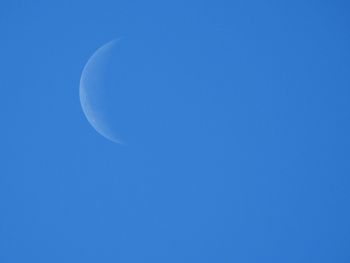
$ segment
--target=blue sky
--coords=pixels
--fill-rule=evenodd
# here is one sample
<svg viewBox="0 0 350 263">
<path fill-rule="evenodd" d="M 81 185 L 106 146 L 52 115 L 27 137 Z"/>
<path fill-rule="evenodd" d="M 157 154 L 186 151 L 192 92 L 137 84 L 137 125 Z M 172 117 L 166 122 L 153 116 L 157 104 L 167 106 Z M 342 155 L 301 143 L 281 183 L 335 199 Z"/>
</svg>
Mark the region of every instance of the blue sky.
<svg viewBox="0 0 350 263">
<path fill-rule="evenodd" d="M 0 263 L 43 262 L 120 262 L 125 263 L 156 262 L 269 262 L 350 262 L 350 228 L 350 165 L 350 103 L 350 48 L 349 19 L 350 5 L 345 1 L 112 1 L 2 1 L 0 5 L 1 58 L 0 63 L 1 98 L 0 197 Z M 79 103 L 79 81 L 84 65 L 93 52 L 108 41 L 122 37 L 125 80 L 125 115 L 120 129 L 128 138 L 128 145 L 115 144 L 100 136 L 87 122 Z M 130 65 L 137 66 L 137 71 L 128 70 Z"/>
</svg>

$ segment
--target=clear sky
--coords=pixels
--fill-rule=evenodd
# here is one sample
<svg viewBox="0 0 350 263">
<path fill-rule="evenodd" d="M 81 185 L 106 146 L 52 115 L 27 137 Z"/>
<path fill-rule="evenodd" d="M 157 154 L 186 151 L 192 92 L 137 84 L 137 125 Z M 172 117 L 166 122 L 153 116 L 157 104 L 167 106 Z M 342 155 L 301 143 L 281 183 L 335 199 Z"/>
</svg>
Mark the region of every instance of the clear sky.
<svg viewBox="0 0 350 263">
<path fill-rule="evenodd" d="M 1 58 L 0 64 L 1 103 L 0 186 L 0 263 L 93 263 L 97 262 L 146 263 L 226 263 L 350 262 L 350 33 L 350 3 L 344 0 L 246 1 L 203 1 L 195 0 L 161 1 L 71 0 L 49 1 L 27 1 L 1 0 L 0 7 Z M 119 145 L 106 140 L 89 125 L 82 111 L 79 99 L 79 82 L 84 65 L 93 52 L 108 41 L 123 36 L 124 72 L 127 77 L 121 88 L 126 89 L 124 119 L 119 128 L 128 138 L 128 145 Z M 127 70 L 128 64 L 140 66 L 136 71 Z"/>
</svg>

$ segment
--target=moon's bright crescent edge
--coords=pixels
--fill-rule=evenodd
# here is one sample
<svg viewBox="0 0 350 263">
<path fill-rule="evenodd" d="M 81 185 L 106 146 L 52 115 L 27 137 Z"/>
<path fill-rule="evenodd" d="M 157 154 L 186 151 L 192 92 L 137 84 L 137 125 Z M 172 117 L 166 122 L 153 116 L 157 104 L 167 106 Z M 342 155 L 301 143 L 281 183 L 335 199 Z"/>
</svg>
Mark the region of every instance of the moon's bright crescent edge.
<svg viewBox="0 0 350 263">
<path fill-rule="evenodd" d="M 101 54 L 102 53 L 110 48 L 120 40 L 116 39 L 108 42 L 96 50 L 91 56 L 86 63 L 82 71 L 79 87 L 79 93 L 80 103 L 84 114 L 86 118 L 92 127 L 101 135 L 107 139 L 115 143 L 124 144 L 121 140 L 115 138 L 112 134 L 106 127 L 102 128 L 98 121 L 95 113 L 89 102 L 89 94 L 87 93 L 85 85 L 86 85 L 85 81 L 87 74 L 88 68 L 95 64 Z"/>
</svg>

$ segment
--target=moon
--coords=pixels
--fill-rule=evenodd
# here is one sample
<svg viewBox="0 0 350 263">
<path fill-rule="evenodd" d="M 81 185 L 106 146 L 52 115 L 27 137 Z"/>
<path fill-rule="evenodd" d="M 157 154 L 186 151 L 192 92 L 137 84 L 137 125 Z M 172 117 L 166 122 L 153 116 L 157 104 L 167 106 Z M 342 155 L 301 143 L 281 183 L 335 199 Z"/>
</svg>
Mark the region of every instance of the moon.
<svg viewBox="0 0 350 263">
<path fill-rule="evenodd" d="M 118 128 L 116 124 L 118 117 L 117 113 L 111 109 L 110 105 L 114 105 L 118 103 L 118 99 L 113 96 L 118 88 L 118 79 L 120 78 L 120 74 L 118 74 L 118 67 L 116 63 L 119 59 L 115 56 L 120 40 L 112 40 L 96 50 L 88 60 L 82 71 L 79 90 L 79 94 L 81 106 L 86 118 L 93 128 L 101 135 L 107 139 L 115 143 L 122 144 L 124 143 L 118 134 Z"/>
<path fill-rule="evenodd" d="M 150 44 L 138 38 L 128 37 L 108 42 L 96 50 L 87 61 L 82 71 L 79 88 L 79 94 L 82 110 L 88 122 L 98 134 L 114 143 L 127 145 L 131 147 L 152 147 L 154 140 L 158 141 L 167 134 L 167 130 L 174 126 L 176 118 L 173 113 L 175 108 L 174 102 L 178 100 L 167 91 L 169 85 L 167 75 L 159 74 L 166 63 L 161 53 Z"/>
</svg>

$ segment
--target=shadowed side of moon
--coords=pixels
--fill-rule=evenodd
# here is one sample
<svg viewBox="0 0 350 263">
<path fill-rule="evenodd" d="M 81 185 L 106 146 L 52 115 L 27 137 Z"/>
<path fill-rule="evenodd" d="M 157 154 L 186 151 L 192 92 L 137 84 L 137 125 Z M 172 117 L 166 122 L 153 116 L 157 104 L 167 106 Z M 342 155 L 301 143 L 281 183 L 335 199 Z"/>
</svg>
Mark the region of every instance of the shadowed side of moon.
<svg viewBox="0 0 350 263">
<path fill-rule="evenodd" d="M 174 144 L 187 139 L 188 133 L 195 120 L 190 108 L 186 106 L 183 94 L 179 88 L 184 84 L 172 73 L 178 71 L 177 63 L 172 61 L 168 51 L 163 50 L 161 44 L 157 46 L 147 42 L 128 38 L 120 40 L 114 40 L 105 44 L 94 53 L 87 62 L 82 73 L 80 83 L 80 100 L 83 111 L 89 123 L 99 134 L 113 142 L 130 146 L 143 147 Z"/>
</svg>

